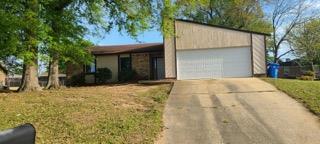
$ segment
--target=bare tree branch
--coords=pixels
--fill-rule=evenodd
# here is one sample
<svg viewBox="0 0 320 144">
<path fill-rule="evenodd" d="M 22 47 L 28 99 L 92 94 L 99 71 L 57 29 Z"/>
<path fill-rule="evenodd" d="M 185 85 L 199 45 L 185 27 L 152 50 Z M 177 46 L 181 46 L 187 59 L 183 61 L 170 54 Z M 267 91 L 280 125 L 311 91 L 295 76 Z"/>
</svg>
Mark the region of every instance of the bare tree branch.
<svg viewBox="0 0 320 144">
<path fill-rule="evenodd" d="M 293 51 L 292 50 L 292 49 L 280 55 L 279 54 L 279 49 L 280 51 L 282 45 L 288 38 L 288 36 L 292 31 L 294 29 L 298 26 L 314 18 L 319 16 L 319 12 L 313 12 L 316 10 L 312 8 L 313 4 L 313 0 L 309 1 L 301 0 L 273 0 L 269 3 L 273 9 L 271 14 L 272 28 L 272 47 L 271 51 L 273 54 L 274 58 L 274 62 L 277 62 L 279 58 Z"/>
</svg>

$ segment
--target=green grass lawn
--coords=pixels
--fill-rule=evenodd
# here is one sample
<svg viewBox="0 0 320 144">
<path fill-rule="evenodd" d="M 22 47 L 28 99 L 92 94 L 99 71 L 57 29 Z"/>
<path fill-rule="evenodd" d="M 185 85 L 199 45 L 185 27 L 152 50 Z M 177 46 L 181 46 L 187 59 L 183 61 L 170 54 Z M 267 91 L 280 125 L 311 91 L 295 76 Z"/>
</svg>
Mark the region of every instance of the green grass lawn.
<svg viewBox="0 0 320 144">
<path fill-rule="evenodd" d="M 10 128 L 25 123 L 31 123 L 35 125 L 37 131 L 36 142 L 39 143 L 127 143 L 153 143 L 161 131 L 163 126 L 162 119 L 164 104 L 168 96 L 170 85 L 144 86 L 132 84 L 127 85 L 121 85 L 99 86 L 72 88 L 67 88 L 60 90 L 56 90 L 27 93 L 0 93 L 0 130 Z"/>
<path fill-rule="evenodd" d="M 285 79 L 274 79 L 264 78 L 262 79 L 272 84 L 282 91 L 301 102 L 309 109 L 317 115 L 320 116 L 320 81 L 305 81 L 301 80 Z"/>
</svg>

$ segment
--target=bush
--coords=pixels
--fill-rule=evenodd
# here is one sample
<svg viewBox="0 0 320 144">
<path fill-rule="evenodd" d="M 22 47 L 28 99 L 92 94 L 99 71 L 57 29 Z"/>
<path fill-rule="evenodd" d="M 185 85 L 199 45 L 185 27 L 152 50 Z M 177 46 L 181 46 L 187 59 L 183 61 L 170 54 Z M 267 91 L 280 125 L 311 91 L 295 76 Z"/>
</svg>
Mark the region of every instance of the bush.
<svg viewBox="0 0 320 144">
<path fill-rule="evenodd" d="M 119 81 L 122 82 L 126 82 L 131 81 L 136 79 L 137 75 L 136 71 L 134 70 L 124 70 L 120 72 L 119 75 Z"/>
<path fill-rule="evenodd" d="M 299 77 L 297 78 L 301 80 L 306 80 L 313 81 L 315 77 L 315 72 L 311 71 L 307 71 L 305 72 Z"/>
<path fill-rule="evenodd" d="M 302 75 L 307 76 L 315 77 L 315 72 L 313 71 L 307 71 Z"/>
<path fill-rule="evenodd" d="M 104 84 L 105 83 L 112 78 L 112 71 L 108 68 L 98 68 L 96 73 L 95 74 L 96 79 L 96 83 L 100 84 Z"/>
<path fill-rule="evenodd" d="M 313 81 L 314 80 L 314 76 L 301 75 L 303 76 L 297 78 L 301 80 L 306 80 Z"/>
<path fill-rule="evenodd" d="M 85 85 L 85 74 L 83 73 L 79 73 L 81 74 L 73 75 L 68 83 L 68 85 L 73 86 L 80 86 Z"/>
</svg>

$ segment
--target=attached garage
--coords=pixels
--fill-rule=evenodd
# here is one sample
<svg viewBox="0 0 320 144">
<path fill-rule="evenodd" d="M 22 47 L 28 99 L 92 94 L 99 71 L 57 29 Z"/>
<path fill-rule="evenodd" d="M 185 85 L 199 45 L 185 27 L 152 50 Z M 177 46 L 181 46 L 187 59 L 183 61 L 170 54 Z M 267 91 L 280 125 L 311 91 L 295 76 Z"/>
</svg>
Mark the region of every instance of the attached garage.
<svg viewBox="0 0 320 144">
<path fill-rule="evenodd" d="M 245 31 L 241 30 L 222 27 L 182 20 L 175 20 L 175 36 L 170 38 L 165 38 L 164 42 L 165 52 L 165 74 L 166 78 L 174 78 L 179 80 L 194 79 L 212 79 L 238 77 L 248 77 L 262 75 L 266 75 L 266 61 L 265 38 L 267 34 L 249 31 Z"/>
<path fill-rule="evenodd" d="M 229 48 L 197 50 L 187 50 L 177 51 L 177 79 L 181 80 L 186 79 L 204 79 L 228 77 L 249 77 L 252 75 L 250 59 L 250 48 L 243 47 L 245 48 Z"/>
</svg>

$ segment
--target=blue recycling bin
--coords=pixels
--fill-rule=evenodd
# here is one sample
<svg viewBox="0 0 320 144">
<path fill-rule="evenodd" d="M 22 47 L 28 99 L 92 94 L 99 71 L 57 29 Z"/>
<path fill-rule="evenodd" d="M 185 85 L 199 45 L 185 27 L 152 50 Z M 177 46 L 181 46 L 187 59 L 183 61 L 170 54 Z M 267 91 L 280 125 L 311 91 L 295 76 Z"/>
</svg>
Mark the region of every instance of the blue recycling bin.
<svg viewBox="0 0 320 144">
<path fill-rule="evenodd" d="M 275 63 L 270 63 L 268 69 L 268 76 L 274 78 L 278 78 L 279 64 Z"/>
</svg>

